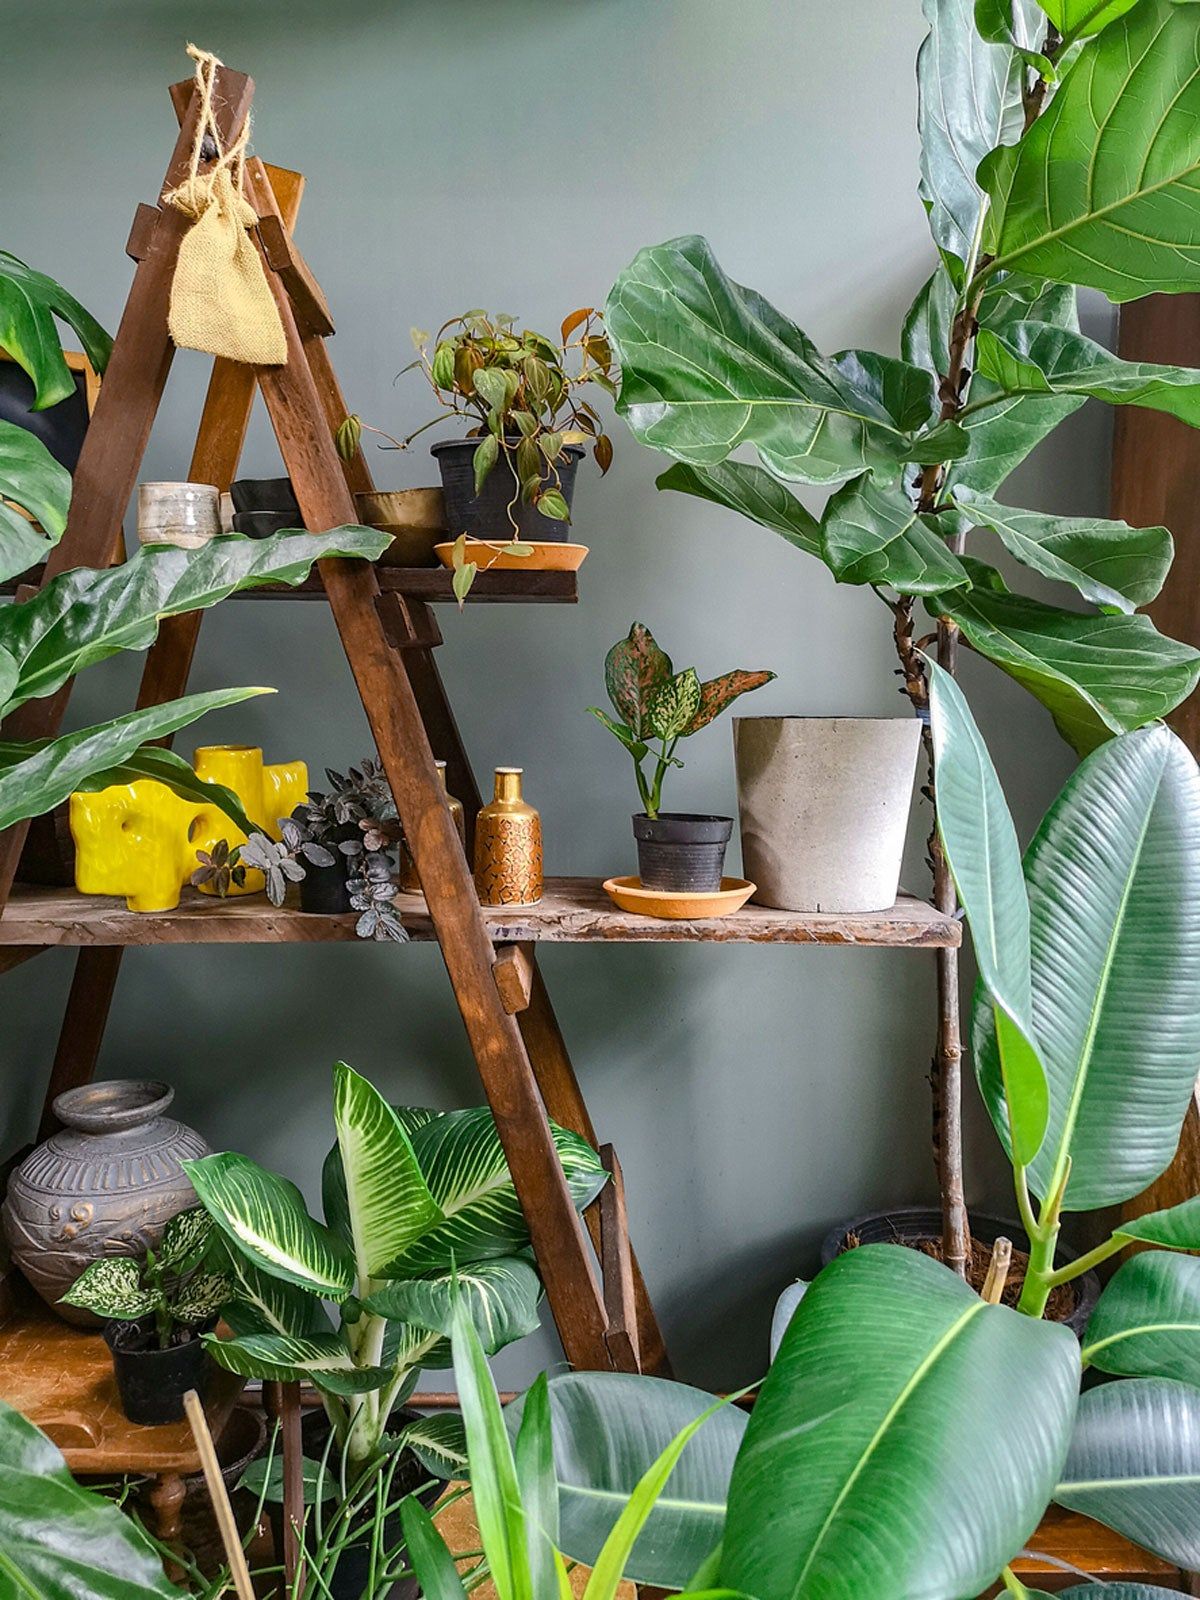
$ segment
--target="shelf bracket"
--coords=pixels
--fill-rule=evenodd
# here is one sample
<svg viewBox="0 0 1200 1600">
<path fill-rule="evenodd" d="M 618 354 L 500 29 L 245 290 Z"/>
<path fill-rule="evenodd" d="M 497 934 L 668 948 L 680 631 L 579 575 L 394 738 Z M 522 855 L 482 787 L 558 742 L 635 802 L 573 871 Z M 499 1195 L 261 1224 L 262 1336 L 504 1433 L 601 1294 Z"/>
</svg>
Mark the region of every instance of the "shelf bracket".
<svg viewBox="0 0 1200 1600">
<path fill-rule="evenodd" d="M 506 1013 L 514 1015 L 526 1010 L 530 1004 L 534 977 L 532 944 L 526 942 L 498 945 L 493 971 L 493 977 Z"/>
</svg>

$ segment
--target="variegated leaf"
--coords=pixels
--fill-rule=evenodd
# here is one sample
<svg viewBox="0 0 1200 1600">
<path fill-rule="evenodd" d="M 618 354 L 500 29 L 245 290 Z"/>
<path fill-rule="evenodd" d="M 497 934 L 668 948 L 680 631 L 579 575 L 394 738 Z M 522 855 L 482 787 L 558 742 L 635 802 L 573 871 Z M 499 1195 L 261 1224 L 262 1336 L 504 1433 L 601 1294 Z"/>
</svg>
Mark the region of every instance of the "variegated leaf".
<svg viewBox="0 0 1200 1600">
<path fill-rule="evenodd" d="M 212 1220 L 203 1206 L 194 1206 L 173 1216 L 165 1226 L 156 1255 L 158 1266 L 165 1271 L 182 1272 L 198 1262 L 212 1235 Z"/>
<path fill-rule="evenodd" d="M 645 624 L 636 621 L 630 628 L 628 636 L 612 647 L 605 660 L 605 681 L 610 700 L 635 737 L 639 739 L 645 730 L 646 709 L 651 695 L 672 678 L 671 660 L 659 647 Z"/>
<path fill-rule="evenodd" d="M 346 1395 L 369 1392 L 382 1387 L 392 1376 L 390 1369 L 380 1366 L 356 1367 L 342 1337 L 332 1334 L 305 1339 L 264 1334 L 243 1336 L 226 1340 L 207 1334 L 204 1339 L 205 1347 L 220 1366 L 243 1376 L 271 1381 L 292 1381 L 305 1377 L 330 1393 Z"/>
<path fill-rule="evenodd" d="M 537 1309 L 543 1288 L 535 1267 L 522 1256 L 484 1261 L 432 1277 L 387 1283 L 365 1304 L 368 1311 L 417 1326 L 449 1337 L 456 1295 L 466 1303 L 486 1354 L 492 1355 L 515 1340 L 535 1330 L 538 1325 Z"/>
<path fill-rule="evenodd" d="M 409 1137 L 395 1111 L 366 1079 L 341 1061 L 334 1068 L 334 1117 L 346 1191 L 349 1224 L 359 1279 L 365 1283 L 443 1217 L 442 1212 L 427 1187 Z"/>
<path fill-rule="evenodd" d="M 701 706 L 701 687 L 694 669 L 688 667 L 652 692 L 646 709 L 643 731 L 668 741 L 683 736 Z"/>
<path fill-rule="evenodd" d="M 276 1333 L 304 1339 L 333 1332 L 329 1318 L 320 1300 L 290 1283 L 260 1271 L 243 1255 L 231 1249 L 229 1253 L 229 1270 L 234 1283 L 234 1296 L 223 1308 L 224 1318 L 236 1335 Z"/>
<path fill-rule="evenodd" d="M 777 677 L 773 671 L 765 670 L 753 671 L 735 670 L 701 684 L 701 695 L 699 707 L 685 731 L 687 736 L 691 736 L 709 723 L 741 695 L 764 685 Z"/>
<path fill-rule="evenodd" d="M 355 1280 L 354 1256 L 344 1242 L 310 1216 L 297 1187 L 245 1157 L 226 1152 L 183 1164 L 198 1196 L 225 1237 L 261 1269 L 320 1296 L 339 1300 L 352 1290 Z"/>
<path fill-rule="evenodd" d="M 233 1286 L 231 1280 L 219 1274 L 203 1274 L 193 1278 L 177 1295 L 172 1306 L 173 1314 L 178 1321 L 187 1325 L 200 1325 L 216 1315 L 232 1296 Z"/>
<path fill-rule="evenodd" d="M 154 1309 L 157 1300 L 153 1292 L 141 1286 L 141 1263 L 133 1257 L 106 1257 L 90 1264 L 62 1298 L 62 1302 L 85 1309 L 104 1319 L 134 1321 L 146 1315 Z"/>
<path fill-rule="evenodd" d="M 434 1416 L 424 1417 L 408 1425 L 397 1438 L 400 1446 L 413 1451 L 427 1471 L 442 1479 L 467 1480 L 470 1475 L 464 1423 L 458 1412 L 445 1412 Z"/>
</svg>

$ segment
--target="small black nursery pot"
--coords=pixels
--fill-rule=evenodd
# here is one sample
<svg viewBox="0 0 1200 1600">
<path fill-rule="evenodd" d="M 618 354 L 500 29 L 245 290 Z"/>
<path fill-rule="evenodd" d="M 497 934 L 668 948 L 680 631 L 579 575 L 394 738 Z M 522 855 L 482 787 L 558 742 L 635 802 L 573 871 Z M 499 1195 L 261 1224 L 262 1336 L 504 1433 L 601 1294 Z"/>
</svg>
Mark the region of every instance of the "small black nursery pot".
<svg viewBox="0 0 1200 1600">
<path fill-rule="evenodd" d="M 244 479 L 233 482 L 229 489 L 235 512 L 239 513 L 286 512 L 299 518 L 299 505 L 289 477 L 268 479 Z M 289 526 L 299 526 L 298 522 L 292 522 Z"/>
<path fill-rule="evenodd" d="M 534 542 L 571 540 L 570 524 L 545 516 L 520 498 L 514 467 L 507 451 L 502 451 L 477 494 L 474 481 L 474 459 L 480 438 L 442 441 L 431 449 L 441 473 L 448 533 L 452 539 L 464 533 L 472 538 L 506 541 L 515 537 Z M 558 488 L 570 509 L 574 493 L 576 470 L 584 452 L 577 446 L 567 446 L 559 453 L 552 470 L 547 466 L 543 485 Z M 513 439 L 506 441 L 514 447 L 520 441 Z M 511 519 L 508 507 L 513 501 Z"/>
<path fill-rule="evenodd" d="M 185 1416 L 183 1397 L 192 1388 L 202 1397 L 214 1366 L 201 1340 L 201 1333 L 215 1327 L 215 1320 L 202 1330 L 177 1330 L 179 1342 L 164 1349 L 157 1347 L 153 1323 L 109 1322 L 103 1333 L 111 1353 L 122 1411 L 129 1421 L 150 1426 L 179 1421 Z"/>
<path fill-rule="evenodd" d="M 639 875 L 642 887 L 677 892 L 713 892 L 721 888 L 725 853 L 734 821 L 727 817 L 660 812 L 653 820 L 644 813 L 633 815 L 633 828 L 638 850 Z"/>
</svg>

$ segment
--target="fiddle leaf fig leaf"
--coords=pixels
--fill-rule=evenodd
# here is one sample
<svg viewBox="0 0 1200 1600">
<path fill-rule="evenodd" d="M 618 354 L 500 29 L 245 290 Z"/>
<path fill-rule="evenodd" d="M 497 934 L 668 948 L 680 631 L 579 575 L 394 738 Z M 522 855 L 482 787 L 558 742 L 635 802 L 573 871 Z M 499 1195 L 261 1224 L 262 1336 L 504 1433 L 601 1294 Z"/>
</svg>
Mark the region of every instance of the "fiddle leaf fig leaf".
<svg viewBox="0 0 1200 1600">
<path fill-rule="evenodd" d="M 651 695 L 672 677 L 671 659 L 659 648 L 646 624 L 635 622 L 630 628 L 628 636 L 612 647 L 605 660 L 605 677 L 607 692 L 614 707 L 635 738 L 639 739 L 646 730 L 646 711 Z"/>
<path fill-rule="evenodd" d="M 953 520 L 918 513 L 900 482 L 888 486 L 865 474 L 839 490 L 828 502 L 821 527 L 826 561 L 838 581 L 856 584 L 887 584 L 904 594 L 936 594 L 948 588 L 970 588 L 968 573 L 946 542 Z"/>
<path fill-rule="evenodd" d="M 1097 342 L 1072 331 L 1031 321 L 1017 321 L 995 332 L 981 327 L 977 349 L 980 370 L 1009 392 L 1092 396 L 1113 405 L 1130 404 L 1165 412 L 1194 427 L 1200 427 L 1200 369 L 1122 360 Z"/>
<path fill-rule="evenodd" d="M 987 246 L 993 257 L 990 272 L 1015 268 L 1057 281 L 1091 286 L 1119 303 L 1155 292 L 1185 292 L 1200 289 L 1200 211 L 1194 201 L 1200 182 L 1200 83 L 1194 69 L 1200 46 L 1200 7 L 1171 0 L 1144 0 L 1111 22 L 1078 56 L 1043 113 L 1016 145 L 997 148 L 981 164 L 977 177 L 991 200 Z"/>
<path fill-rule="evenodd" d="M 870 469 L 894 478 L 901 463 L 949 461 L 967 449 L 966 435 L 952 422 L 919 434 L 913 427 L 915 397 L 921 384 L 932 409 L 932 380 L 896 360 L 853 352 L 833 360 L 821 355 L 808 337 L 761 296 L 727 278 L 703 238 L 688 236 L 642 250 L 615 283 L 604 315 L 623 374 L 618 408 L 639 440 L 697 468 L 718 465 L 743 444 L 753 444 L 765 466 L 785 480 L 834 485 Z"/>
<path fill-rule="evenodd" d="M 658 477 L 656 487 L 690 494 L 728 508 L 778 533 L 790 543 L 809 554 L 824 559 L 819 521 L 766 470 L 753 464 L 736 461 L 726 461 L 709 467 L 695 467 L 678 462 Z"/>
<path fill-rule="evenodd" d="M 1041 0 L 1042 10 L 1067 41 L 1097 34 L 1132 8 L 1138 0 Z"/>
<path fill-rule="evenodd" d="M 701 707 L 702 693 L 700 683 L 694 669 L 688 667 L 652 692 L 647 706 L 646 721 L 648 729 L 654 736 L 670 741 L 683 736 Z"/>
<path fill-rule="evenodd" d="M 691 736 L 707 725 L 743 694 L 763 686 L 777 677 L 774 672 L 766 670 L 755 671 L 735 670 L 700 685 L 700 704 L 685 730 L 686 736 Z"/>
<path fill-rule="evenodd" d="M 1091 517 L 1067 518 L 1003 506 L 988 496 L 961 488 L 954 495 L 955 503 L 974 524 L 993 530 L 1016 559 L 1045 576 L 1066 583 L 1102 609 L 1128 613 L 1156 598 L 1172 562 L 1174 545 L 1166 527 L 1135 528 L 1122 521 Z"/>
</svg>

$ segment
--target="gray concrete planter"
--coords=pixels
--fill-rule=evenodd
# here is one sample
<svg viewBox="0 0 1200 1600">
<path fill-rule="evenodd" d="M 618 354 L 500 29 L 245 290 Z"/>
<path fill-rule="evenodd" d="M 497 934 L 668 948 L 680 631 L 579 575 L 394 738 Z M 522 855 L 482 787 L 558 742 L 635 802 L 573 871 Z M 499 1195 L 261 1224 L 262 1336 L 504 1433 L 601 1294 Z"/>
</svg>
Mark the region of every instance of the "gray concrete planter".
<svg viewBox="0 0 1200 1600">
<path fill-rule="evenodd" d="M 735 717 L 734 738 L 744 876 L 756 884 L 755 902 L 792 911 L 867 912 L 890 908 L 896 897 L 920 741 L 920 723 L 914 718 Z"/>
</svg>

